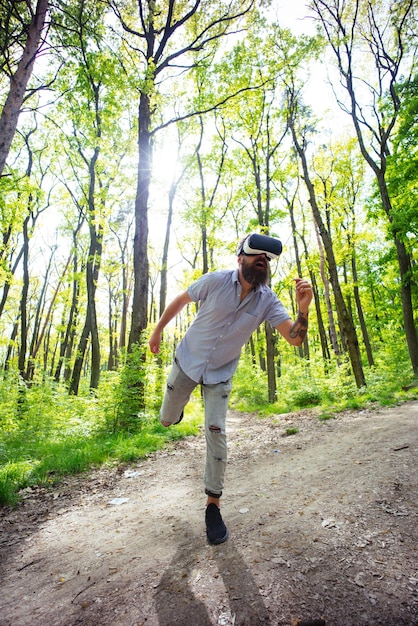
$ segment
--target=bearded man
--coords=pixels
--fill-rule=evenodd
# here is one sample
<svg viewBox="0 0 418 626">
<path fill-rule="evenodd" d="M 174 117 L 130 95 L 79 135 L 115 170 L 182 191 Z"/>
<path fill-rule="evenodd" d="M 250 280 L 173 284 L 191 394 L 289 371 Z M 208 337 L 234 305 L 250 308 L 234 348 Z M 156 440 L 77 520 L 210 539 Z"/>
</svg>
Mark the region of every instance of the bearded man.
<svg viewBox="0 0 418 626">
<path fill-rule="evenodd" d="M 167 384 L 160 412 L 160 420 L 163 426 L 168 427 L 179 423 L 183 417 L 183 412 L 192 392 L 197 385 L 201 386 L 204 404 L 206 449 L 206 460 L 204 476 L 205 493 L 207 497 L 205 517 L 207 539 L 210 544 L 215 545 L 225 542 L 229 534 L 220 512 L 220 500 L 223 490 L 227 457 L 226 418 L 232 377 L 237 367 L 242 347 L 261 323 L 267 320 L 291 345 L 300 346 L 305 338 L 308 326 L 308 311 L 312 296 L 311 284 L 301 278 L 295 278 L 296 300 L 299 308 L 296 321 L 292 321 L 283 305 L 268 285 L 270 276 L 269 263 L 272 259 L 278 258 L 282 250 L 281 242 L 273 237 L 252 233 L 241 240 L 237 250 L 238 269 L 217 271 L 203 275 L 168 305 L 157 324 L 149 340 L 150 350 L 155 354 L 159 353 L 162 332 L 166 325 L 190 302 L 200 302 L 198 313 L 177 348 L 175 358 L 167 380 Z"/>
</svg>

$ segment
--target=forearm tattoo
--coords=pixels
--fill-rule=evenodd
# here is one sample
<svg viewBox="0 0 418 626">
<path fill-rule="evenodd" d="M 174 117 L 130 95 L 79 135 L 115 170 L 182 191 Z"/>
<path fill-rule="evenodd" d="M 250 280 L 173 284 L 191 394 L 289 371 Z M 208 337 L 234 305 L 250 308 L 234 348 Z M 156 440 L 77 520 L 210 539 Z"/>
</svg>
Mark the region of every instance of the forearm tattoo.
<svg viewBox="0 0 418 626">
<path fill-rule="evenodd" d="M 307 333 L 308 325 L 308 315 L 303 314 L 299 310 L 298 316 L 295 322 L 290 330 L 290 338 L 296 338 L 299 336 L 303 341 Z"/>
</svg>

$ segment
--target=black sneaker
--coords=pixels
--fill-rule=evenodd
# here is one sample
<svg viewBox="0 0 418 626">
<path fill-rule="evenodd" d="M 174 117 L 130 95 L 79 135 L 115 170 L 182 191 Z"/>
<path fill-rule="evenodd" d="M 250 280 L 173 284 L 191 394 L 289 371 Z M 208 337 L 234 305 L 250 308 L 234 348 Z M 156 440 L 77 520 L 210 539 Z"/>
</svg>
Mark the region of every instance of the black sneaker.
<svg viewBox="0 0 418 626">
<path fill-rule="evenodd" d="M 228 530 L 222 519 L 220 510 L 215 503 L 210 503 L 207 507 L 205 517 L 207 538 L 209 543 L 213 545 L 217 545 L 227 541 L 229 534 Z"/>
</svg>

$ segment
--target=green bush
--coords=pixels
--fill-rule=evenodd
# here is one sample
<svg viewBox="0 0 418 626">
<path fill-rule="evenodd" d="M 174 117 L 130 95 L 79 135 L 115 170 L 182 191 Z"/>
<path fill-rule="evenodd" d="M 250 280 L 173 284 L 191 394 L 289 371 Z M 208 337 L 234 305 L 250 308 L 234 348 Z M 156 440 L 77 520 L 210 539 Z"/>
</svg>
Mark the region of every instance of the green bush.
<svg viewBox="0 0 418 626">
<path fill-rule="evenodd" d="M 135 461 L 179 438 L 199 433 L 203 419 L 203 409 L 199 386 L 193 393 L 183 421 L 174 428 L 165 429 L 159 422 L 158 412 L 165 375 L 159 359 L 145 359 L 138 350 L 119 372 L 103 372 L 99 388 L 94 394 L 90 393 L 86 381 L 81 386 L 79 396 L 69 396 L 67 388 L 46 377 L 30 386 L 26 386 L 15 372 L 6 372 L 0 380 L 2 399 L 0 407 L 0 504 L 16 504 L 21 488 L 40 483 L 50 485 L 62 477 L 104 464 Z M 375 368 L 365 368 L 367 386 L 357 390 L 347 359 L 333 360 L 325 372 L 322 360 L 282 359 L 281 376 L 278 380 L 278 401 L 273 404 L 268 404 L 267 375 L 252 363 L 250 354 L 244 352 L 234 379 L 230 407 L 244 411 L 256 411 L 260 416 L 287 413 L 301 408 L 314 407 L 319 420 L 335 418 L 339 411 L 349 408 L 355 409 L 375 403 L 389 405 L 418 397 L 406 349 L 391 352 L 389 348 L 377 354 Z M 142 386 L 140 396 L 135 386 L 139 381 Z"/>
<path fill-rule="evenodd" d="M 236 409 L 244 411 L 252 410 L 254 406 L 264 405 L 268 400 L 267 377 L 265 373 L 255 366 L 247 359 L 242 359 L 233 380 L 232 390 L 230 400 L 230 405 Z"/>
<path fill-rule="evenodd" d="M 314 389 L 300 389 L 293 393 L 292 401 L 295 406 L 300 408 L 316 406 L 321 403 L 321 395 L 319 391 Z"/>
</svg>

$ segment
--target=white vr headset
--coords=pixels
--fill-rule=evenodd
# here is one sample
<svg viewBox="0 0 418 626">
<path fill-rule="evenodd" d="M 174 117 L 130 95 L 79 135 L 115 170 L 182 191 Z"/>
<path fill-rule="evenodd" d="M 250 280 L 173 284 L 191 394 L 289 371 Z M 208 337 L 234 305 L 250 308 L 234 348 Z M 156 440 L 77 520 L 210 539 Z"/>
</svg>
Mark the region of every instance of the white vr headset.
<svg viewBox="0 0 418 626">
<path fill-rule="evenodd" d="M 241 254 L 248 255 L 252 255 L 265 254 L 270 261 L 279 257 L 282 251 L 282 245 L 281 241 L 272 237 L 254 233 L 246 237 L 239 245 L 237 251 L 237 257 Z"/>
</svg>

